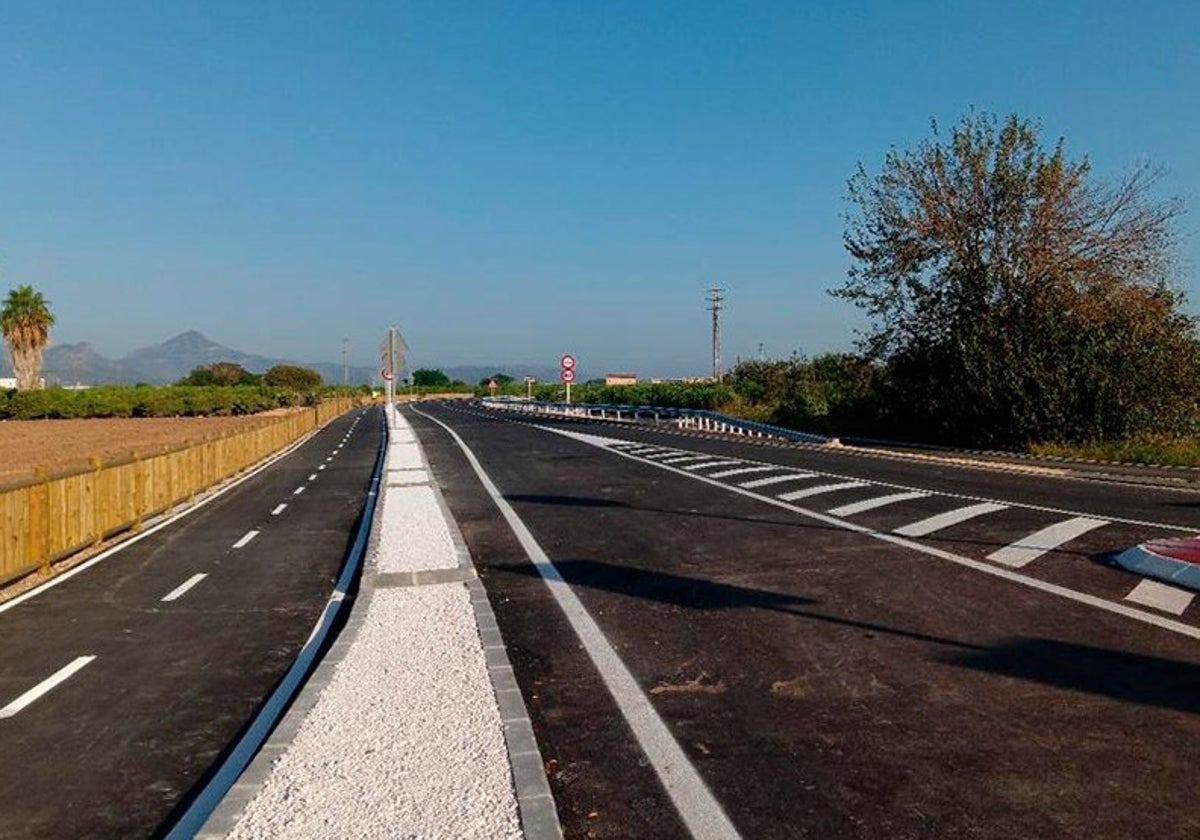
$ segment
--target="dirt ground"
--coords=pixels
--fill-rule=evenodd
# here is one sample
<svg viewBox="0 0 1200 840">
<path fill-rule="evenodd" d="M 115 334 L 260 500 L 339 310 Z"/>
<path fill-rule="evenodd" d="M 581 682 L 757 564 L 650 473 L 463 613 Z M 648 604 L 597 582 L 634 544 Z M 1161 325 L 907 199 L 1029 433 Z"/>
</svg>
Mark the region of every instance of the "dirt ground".
<svg viewBox="0 0 1200 840">
<path fill-rule="evenodd" d="M 107 460 L 127 457 L 133 452 L 146 456 L 269 422 L 285 410 L 240 417 L 219 417 L 0 421 L 0 487 L 34 477 L 40 468 L 56 475 L 87 467 L 94 456 Z"/>
</svg>

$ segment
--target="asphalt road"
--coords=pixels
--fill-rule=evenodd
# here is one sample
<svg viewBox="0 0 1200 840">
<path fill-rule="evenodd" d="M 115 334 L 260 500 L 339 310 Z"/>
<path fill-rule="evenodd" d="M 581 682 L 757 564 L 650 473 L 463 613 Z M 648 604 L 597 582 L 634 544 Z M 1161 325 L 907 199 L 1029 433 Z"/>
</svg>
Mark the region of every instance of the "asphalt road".
<svg viewBox="0 0 1200 840">
<path fill-rule="evenodd" d="M 1007 473 L 816 448 L 767 446 L 618 426 L 509 416 L 463 405 L 425 404 L 418 408 L 453 428 L 554 568 L 535 564 L 449 432 L 426 417 L 409 413 L 485 583 L 528 707 L 568 837 L 685 837 L 689 805 L 663 784 L 654 746 L 639 739 L 603 672 L 544 581 L 562 577 L 732 824 L 744 837 L 1194 837 L 1200 835 L 1200 804 L 1193 790 L 1200 738 L 1200 610 L 1187 592 L 1149 584 L 1109 564 L 1112 552 L 1152 537 L 1187 535 L 1200 528 L 1200 494 L 1063 478 L 1051 472 Z"/>
<path fill-rule="evenodd" d="M 294 660 L 329 597 L 364 502 L 382 430 L 380 412 L 376 409 L 341 416 L 289 455 L 210 503 L 29 600 L 0 609 L 0 837 L 108 838 L 150 836 L 166 829 Z"/>
</svg>

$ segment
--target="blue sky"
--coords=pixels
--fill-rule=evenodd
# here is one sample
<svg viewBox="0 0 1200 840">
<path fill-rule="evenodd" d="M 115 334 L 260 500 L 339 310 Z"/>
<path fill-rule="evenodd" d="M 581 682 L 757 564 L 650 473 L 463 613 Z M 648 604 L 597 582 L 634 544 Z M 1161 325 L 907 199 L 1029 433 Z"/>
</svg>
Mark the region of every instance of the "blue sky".
<svg viewBox="0 0 1200 840">
<path fill-rule="evenodd" d="M 1200 182 L 1200 4 L 1180 2 L 830 3 L 635 2 L 13 3 L 0 0 L 0 289 L 31 282 L 53 300 L 56 342 L 87 340 L 112 357 L 191 328 L 245 351 L 310 360 L 337 360 L 344 335 L 357 362 L 370 363 L 387 324 L 395 321 L 409 339 L 415 364 L 554 363 L 562 351 L 575 352 L 585 373 L 619 369 L 650 375 L 702 374 L 708 365 L 707 285 L 726 287 L 725 357 L 848 349 L 863 321 L 852 307 L 827 295 L 849 266 L 841 245 L 846 181 L 858 161 L 875 170 L 890 145 L 907 146 L 928 135 L 930 118 L 953 124 L 969 107 L 1033 117 L 1109 178 L 1145 158 L 1167 168 L 1162 194 L 1180 194 L 1194 207 Z M 1200 312 L 1200 250 L 1195 213 L 1183 219 L 1184 286 Z"/>
</svg>

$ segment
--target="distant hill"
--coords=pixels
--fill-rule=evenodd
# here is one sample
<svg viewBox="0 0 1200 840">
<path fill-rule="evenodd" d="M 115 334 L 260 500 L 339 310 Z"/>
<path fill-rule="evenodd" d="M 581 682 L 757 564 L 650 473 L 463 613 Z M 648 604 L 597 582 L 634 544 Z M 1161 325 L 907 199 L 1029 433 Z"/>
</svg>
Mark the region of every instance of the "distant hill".
<svg viewBox="0 0 1200 840">
<path fill-rule="evenodd" d="M 265 357 L 241 351 L 218 344 L 197 331 L 187 331 L 159 344 L 137 349 L 118 360 L 111 360 L 96 352 L 87 342 L 50 346 L 44 355 L 43 376 L 48 384 L 93 384 L 146 382 L 156 384 L 164 384 L 180 380 L 196 367 L 220 361 L 234 362 L 255 373 L 260 373 L 277 364 L 298 364 L 316 370 L 327 383 L 341 383 L 343 372 L 340 364 L 325 362 L 310 362 Z M 373 381 L 376 374 L 375 368 L 350 366 L 349 383 L 356 384 Z"/>
</svg>

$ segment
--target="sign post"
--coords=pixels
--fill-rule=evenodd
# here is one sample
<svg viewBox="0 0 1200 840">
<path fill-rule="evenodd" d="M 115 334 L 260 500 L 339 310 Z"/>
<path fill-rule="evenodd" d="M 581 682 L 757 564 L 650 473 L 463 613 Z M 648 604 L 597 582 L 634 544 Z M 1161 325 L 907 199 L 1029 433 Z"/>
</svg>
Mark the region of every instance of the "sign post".
<svg viewBox="0 0 1200 840">
<path fill-rule="evenodd" d="M 571 354 L 564 354 L 561 358 L 560 362 L 561 366 L 560 378 L 566 384 L 566 402 L 569 406 L 571 402 L 571 385 L 575 380 L 576 374 L 575 370 L 576 364 L 576 360 Z"/>
</svg>

